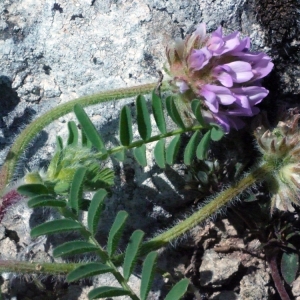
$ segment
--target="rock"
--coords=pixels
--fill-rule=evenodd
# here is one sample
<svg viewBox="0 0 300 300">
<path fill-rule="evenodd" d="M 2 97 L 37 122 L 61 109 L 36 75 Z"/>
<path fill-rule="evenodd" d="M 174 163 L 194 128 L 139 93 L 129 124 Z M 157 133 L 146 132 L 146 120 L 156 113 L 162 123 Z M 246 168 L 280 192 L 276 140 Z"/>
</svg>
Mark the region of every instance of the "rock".
<svg viewBox="0 0 300 300">
<path fill-rule="evenodd" d="M 8 238 L 6 238 L 0 241 L 0 256 L 2 260 L 9 259 L 15 259 L 17 254 L 17 248 L 16 243 Z"/>
<path fill-rule="evenodd" d="M 5 238 L 6 230 L 6 229 L 3 224 L 0 224 L 0 240 L 1 240 Z"/>
<path fill-rule="evenodd" d="M 257 20 L 256 2 L 266 3 L 273 1 L 197 0 L 126 0 L 122 1 L 108 0 L 78 0 L 74 1 L 60 0 L 5 0 L 0 2 L 0 108 L 0 165 L 1 165 L 15 136 L 34 119 L 50 109 L 75 98 L 105 90 L 158 81 L 157 70 L 161 70 L 166 61 L 165 46 L 176 38 L 189 34 L 199 22 L 206 22 L 209 32 L 223 23 L 226 34 L 239 29 L 243 35 L 250 35 L 253 50 L 269 50 L 272 45 L 266 44 L 265 37 L 272 36 L 272 24 L 266 20 L 267 32 Z M 146 231 L 149 236 L 171 224 L 178 213 L 177 205 L 182 199 L 178 192 L 178 181 L 153 168 L 143 169 L 129 159 L 125 164 L 115 164 L 115 169 L 122 169 L 117 179 L 113 197 L 109 199 L 102 223 L 110 226 L 118 210 L 125 209 L 130 213 L 131 221 L 128 232 L 140 227 Z M 20 240 L 17 249 L 15 242 L 5 238 L 0 227 L 1 250 L 4 257 L 16 256 L 25 257 L 31 250 L 34 258 L 49 259 L 45 249 L 45 243 L 51 252 L 54 240 L 59 243 L 58 237 L 50 239 L 46 238 L 32 241 L 29 235 L 32 226 L 54 217 L 47 212 L 29 211 L 25 204 L 12 207 L 2 221 L 7 229 L 15 231 Z M 73 118 L 69 114 L 54 122 L 46 128 L 27 150 L 18 165 L 17 176 L 22 177 L 24 164 L 32 169 L 41 168 L 46 165 L 53 154 L 56 136 L 61 135 L 65 137 L 67 132 L 66 122 Z M 239 269 L 240 260 L 222 257 L 212 250 L 207 250 L 200 268 L 202 286 L 219 286 L 228 284 Z M 132 99 L 106 103 L 85 109 L 109 145 L 115 143 L 120 109 L 125 103 L 132 102 Z M 291 67 L 287 68 L 284 64 L 278 70 L 283 74 L 272 82 L 287 94 L 296 94 L 299 90 L 299 69 L 296 56 L 292 57 Z M 283 41 L 287 38 L 295 44 L 280 45 L 281 52 L 298 49 L 297 34 L 290 36 L 283 35 Z M 68 291 L 70 299 L 80 293 L 86 298 L 86 289 L 73 286 Z M 204 237 L 205 249 L 217 242 L 219 235 Z M 247 276 L 243 283 L 244 294 L 250 289 L 250 281 L 256 282 L 256 277 Z M 236 236 L 235 228 L 229 228 L 229 236 Z M 291 13 L 285 18 L 291 22 L 300 18 L 290 18 Z M 297 27 L 286 25 L 297 33 Z M 224 298 L 232 292 L 220 293 Z M 152 298 L 159 299 L 159 292 Z M 101 238 L 106 242 L 107 234 Z M 265 18 L 259 15 L 263 24 Z M 38 213 L 41 219 L 36 221 Z M 99 283 L 95 280 L 95 286 Z"/>
<path fill-rule="evenodd" d="M 269 299 L 269 295 L 270 291 L 268 285 L 270 281 L 270 277 L 269 273 L 263 270 L 259 270 L 257 271 L 252 273 L 244 276 L 241 281 L 240 284 L 240 293 L 241 299 L 246 300 L 265 300 Z"/>
<path fill-rule="evenodd" d="M 200 272 L 200 286 L 207 286 L 220 287 L 225 285 L 229 283 L 232 278 L 238 271 L 241 261 L 238 259 L 233 260 L 230 258 L 225 257 L 223 258 L 213 250 L 206 250 L 204 254 L 202 259 L 202 263 L 199 270 Z"/>
<path fill-rule="evenodd" d="M 299 296 L 300 298 L 300 275 L 292 284 L 292 292 L 294 296 L 294 297 L 298 297 Z"/>
<path fill-rule="evenodd" d="M 94 278 L 93 281 L 93 287 L 96 288 L 100 286 L 107 286 L 120 287 L 120 285 L 117 281 L 112 274 L 104 274 L 106 275 L 101 275 Z M 157 277 L 154 281 L 152 287 L 152 288 L 147 299 L 159 299 L 160 297 L 160 291 L 163 284 L 164 283 L 162 278 Z M 139 295 L 141 279 L 135 275 L 131 275 L 129 279 L 128 284 L 136 295 Z M 130 300 L 131 298 L 127 296 L 122 296 L 117 298 L 119 299 L 117 300 Z M 122 270 L 120 267 L 119 270 L 122 274 Z"/>
<path fill-rule="evenodd" d="M 213 294 L 209 299 L 210 300 L 243 300 L 239 297 L 238 293 L 237 295 L 234 291 L 221 291 L 223 292 L 218 292 Z"/>
</svg>

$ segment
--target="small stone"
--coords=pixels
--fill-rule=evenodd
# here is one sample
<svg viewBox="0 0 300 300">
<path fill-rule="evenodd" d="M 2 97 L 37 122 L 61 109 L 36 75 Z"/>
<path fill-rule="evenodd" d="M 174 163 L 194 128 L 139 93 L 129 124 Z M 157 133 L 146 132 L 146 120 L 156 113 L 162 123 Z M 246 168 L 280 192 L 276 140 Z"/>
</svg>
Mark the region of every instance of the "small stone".
<svg viewBox="0 0 300 300">
<path fill-rule="evenodd" d="M 298 296 L 300 296 L 300 275 L 292 284 L 292 292 L 295 297 Z"/>
<path fill-rule="evenodd" d="M 200 267 L 200 286 L 207 286 L 220 287 L 230 282 L 232 278 L 237 272 L 241 263 L 240 259 L 236 259 L 232 260 L 231 258 L 226 257 L 222 258 L 213 250 L 207 250 L 204 254 L 201 266 Z"/>
<path fill-rule="evenodd" d="M 15 259 L 17 254 L 17 248 L 15 242 L 9 239 L 10 238 L 6 238 L 0 241 L 0 257 L 2 260 L 7 259 Z"/>
<path fill-rule="evenodd" d="M 5 237 L 6 229 L 4 225 L 2 224 L 0 224 L 0 240 L 4 239 Z"/>
<path fill-rule="evenodd" d="M 241 300 L 241 299 L 238 294 L 237 294 L 233 291 L 221 291 L 223 292 L 218 292 L 213 294 L 209 299 L 210 300 Z"/>
<path fill-rule="evenodd" d="M 228 219 L 224 219 L 220 222 L 222 222 L 225 230 L 224 230 L 223 234 L 227 235 L 228 236 L 237 236 L 238 234 L 238 233 L 234 226 L 230 223 Z"/>
<path fill-rule="evenodd" d="M 240 285 L 240 295 L 243 300 L 255 300 L 259 299 L 261 300 L 265 300 L 269 299 L 269 295 L 270 291 L 268 285 L 268 284 L 270 280 L 270 276 L 267 271 L 261 270 L 259 270 L 252 274 L 246 275 L 242 278 Z"/>
</svg>

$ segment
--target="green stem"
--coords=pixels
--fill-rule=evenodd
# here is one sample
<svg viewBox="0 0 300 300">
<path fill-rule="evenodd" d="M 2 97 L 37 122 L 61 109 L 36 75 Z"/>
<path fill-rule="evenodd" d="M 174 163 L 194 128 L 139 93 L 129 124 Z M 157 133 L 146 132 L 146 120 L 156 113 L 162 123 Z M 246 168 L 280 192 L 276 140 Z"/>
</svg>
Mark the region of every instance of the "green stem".
<svg viewBox="0 0 300 300">
<path fill-rule="evenodd" d="M 140 253 L 140 256 L 144 256 L 153 251 L 165 246 L 170 242 L 190 230 L 195 226 L 214 214 L 223 206 L 228 204 L 233 199 L 252 185 L 263 180 L 267 175 L 271 173 L 273 167 L 267 164 L 263 164 L 255 169 L 236 184 L 222 192 L 218 196 L 188 218 L 177 225 L 147 242 L 142 245 Z M 39 263 L 33 262 L 33 263 L 14 261 L 0 261 L 0 272 L 17 272 L 22 273 L 53 274 L 66 274 L 84 264 L 54 263 Z M 117 255 L 111 262 L 116 269 L 115 265 L 120 265 L 124 259 L 124 255 Z M 93 242 L 105 253 L 97 242 L 93 237 Z M 89 232 L 86 237 L 90 236 Z M 123 281 L 119 277 L 119 281 Z M 119 275 L 123 278 L 121 274 Z"/>
<path fill-rule="evenodd" d="M 63 275 L 67 275 L 68 273 L 81 266 L 85 264 L 81 263 L 48 263 L 40 262 L 42 263 L 36 262 L 25 262 L 10 260 L 0 260 L 0 273 L 5 272 L 12 272 L 26 274 L 26 273 L 31 274 L 29 273 L 36 274 L 40 274 Z"/>
<path fill-rule="evenodd" d="M 93 95 L 81 97 L 79 98 L 57 106 L 38 118 L 25 128 L 15 141 L 8 153 L 0 172 L 0 196 L 3 196 L 3 191 L 6 186 L 13 177 L 16 164 L 24 150 L 38 133 L 46 126 L 60 117 L 72 111 L 75 104 L 79 104 L 84 107 L 97 104 L 104 102 L 136 96 L 136 95 L 149 93 L 156 87 L 157 83 L 148 84 L 102 92 Z M 167 84 L 162 84 L 162 91 L 168 90 Z"/>
<path fill-rule="evenodd" d="M 85 265 L 85 263 L 55 263 L 33 262 L 24 262 L 12 260 L 0 260 L 0 273 L 5 272 L 11 272 L 25 274 L 39 274 L 37 275 L 46 274 L 60 276 L 65 276 L 69 273 L 77 268 Z M 108 261 L 107 264 L 114 269 L 113 274 L 122 287 L 131 292 L 130 297 L 134 300 L 139 300 L 139 299 L 127 283 L 114 264 L 110 261 Z"/>
<path fill-rule="evenodd" d="M 160 134 L 153 136 L 147 140 L 139 140 L 134 142 L 128 146 L 118 146 L 114 148 L 107 150 L 107 152 L 103 154 L 104 153 L 95 154 L 95 158 L 97 158 L 103 160 L 113 154 L 124 150 L 136 148 L 141 146 L 144 144 L 152 143 L 153 142 L 158 141 L 164 138 L 170 137 L 175 135 L 179 135 L 188 132 L 193 132 L 205 128 L 201 125 L 196 125 L 190 127 L 182 128 L 171 131 L 164 134 Z"/>
<path fill-rule="evenodd" d="M 102 247 L 94 237 L 90 231 L 84 226 L 75 214 L 68 209 L 64 208 L 59 208 L 58 210 L 65 218 L 69 218 L 79 223 L 82 227 L 83 228 L 79 231 L 85 239 L 89 242 L 95 245 L 99 250 L 95 251 L 99 256 L 102 262 L 103 263 L 107 265 L 113 269 L 112 273 L 116 279 L 123 288 L 124 289 L 130 292 L 130 296 L 132 300 L 139 300 L 139 299 L 134 292 L 117 268 L 110 258 L 108 254 Z"/>
<path fill-rule="evenodd" d="M 273 167 L 267 164 L 263 164 L 255 169 L 236 184 L 227 189 L 222 192 L 215 198 L 189 217 L 177 225 L 152 239 L 144 243 L 141 248 L 140 256 L 148 255 L 147 254 L 152 251 L 157 250 L 162 247 L 165 246 L 173 240 L 179 237 L 190 230 L 195 226 L 214 214 L 221 208 L 229 203 L 233 199 L 248 188 L 254 184 L 263 180 L 271 172 Z M 120 256 L 116 256 L 114 260 L 115 264 L 121 263 L 123 260 L 123 255 L 118 255 Z"/>
<path fill-rule="evenodd" d="M 131 299 L 135 300 L 139 300 L 139 299 L 134 292 L 125 279 L 119 271 L 116 266 L 112 261 L 108 255 L 103 249 L 96 239 L 93 237 L 89 231 L 86 231 L 90 234 L 89 241 L 99 248 L 99 252 L 98 250 L 97 252 L 102 259 L 104 263 L 113 269 L 112 273 L 116 279 L 123 288 L 124 289 L 130 292 L 130 295 Z"/>
</svg>

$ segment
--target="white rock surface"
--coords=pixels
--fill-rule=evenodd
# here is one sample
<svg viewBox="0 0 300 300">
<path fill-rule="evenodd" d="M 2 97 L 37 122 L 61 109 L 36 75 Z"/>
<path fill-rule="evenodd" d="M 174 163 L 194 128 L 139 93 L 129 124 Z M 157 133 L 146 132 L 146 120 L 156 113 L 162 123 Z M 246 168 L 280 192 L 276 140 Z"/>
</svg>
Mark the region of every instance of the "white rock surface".
<svg viewBox="0 0 300 300">
<path fill-rule="evenodd" d="M 105 90 L 158 81 L 157 70 L 161 70 L 165 62 L 165 46 L 171 41 L 192 32 L 196 24 L 206 21 L 209 32 L 222 23 L 225 31 L 240 30 L 243 35 L 251 35 L 253 48 L 264 48 L 264 32 L 255 20 L 255 10 L 244 0 L 182 0 L 38 0 L 1 0 L 0 5 L 0 164 L 2 164 L 9 147 L 17 133 L 39 115 L 53 107 L 77 97 Z M 157 168 L 142 169 L 129 158 L 124 165 L 113 165 L 118 174 L 113 198 L 108 199 L 105 215 L 102 221 L 104 234 L 111 224 L 118 210 L 124 209 L 130 213 L 131 221 L 126 233 L 131 234 L 133 229 L 142 228 L 149 236 L 172 223 L 174 214 L 178 214 L 176 207 L 182 200 L 182 195 L 177 192 L 180 185 L 180 176 L 171 170 L 164 173 Z M 11 257 L 20 255 L 25 258 L 28 251 L 45 251 L 45 244 L 51 253 L 53 239 L 32 241 L 29 236 L 30 227 L 48 218 L 48 211 L 36 215 L 21 205 L 11 210 L 3 221 L 6 227 L 16 232 L 20 238 L 19 254 L 15 250 L 12 240 L 3 239 L 2 243 L 10 243 Z M 20 175 L 25 165 L 31 168 L 45 166 L 53 153 L 56 134 L 66 135 L 66 123 L 72 117 L 64 116 L 50 125 L 29 148 L 20 165 Z M 116 143 L 116 129 L 118 125 L 118 115 L 121 108 L 127 101 L 109 102 L 86 110 L 108 143 Z M 200 272 L 214 270 L 217 261 L 223 266 L 209 281 L 203 274 L 201 284 L 221 285 L 237 272 L 239 265 L 238 261 L 231 262 L 221 258 L 215 253 L 206 253 L 206 262 L 200 267 Z M 72 293 L 78 294 L 78 288 L 69 288 L 70 298 Z M 106 234 L 99 238 L 106 242 Z"/>
</svg>

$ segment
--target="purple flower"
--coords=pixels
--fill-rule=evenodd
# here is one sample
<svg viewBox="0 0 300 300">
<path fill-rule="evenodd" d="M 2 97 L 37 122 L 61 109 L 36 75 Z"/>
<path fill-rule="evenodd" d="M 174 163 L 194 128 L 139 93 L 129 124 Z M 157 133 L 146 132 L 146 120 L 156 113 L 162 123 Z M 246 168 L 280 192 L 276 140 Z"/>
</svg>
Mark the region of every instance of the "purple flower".
<svg viewBox="0 0 300 300">
<path fill-rule="evenodd" d="M 211 37 L 208 41 L 208 49 L 211 50 L 214 56 L 222 55 L 237 48 L 239 46 L 240 46 L 241 42 L 239 38 L 239 33 L 235 32 L 227 36 L 223 37 L 222 29 L 221 25 L 216 31 L 212 33 Z"/>
<path fill-rule="evenodd" d="M 271 71 L 273 67 L 273 63 L 271 62 L 271 58 L 264 53 L 246 53 L 240 52 L 242 53 L 237 53 L 236 56 L 238 57 L 240 56 L 242 60 L 251 64 L 254 76 L 253 80 L 251 81 L 255 80 L 260 79 L 268 75 Z"/>
<path fill-rule="evenodd" d="M 211 85 L 207 84 L 200 90 L 200 94 L 205 98 L 205 102 L 208 107 L 212 112 L 217 113 L 219 110 L 219 104 L 225 105 L 229 105 L 235 102 L 235 98 L 234 96 L 228 88 L 220 86 Z"/>
<path fill-rule="evenodd" d="M 175 46 L 167 49 L 167 54 L 170 67 L 170 73 L 173 77 L 171 83 L 178 92 L 186 99 L 183 101 L 192 100 L 196 97 L 203 101 L 208 111 L 207 118 L 211 118 L 222 126 L 227 133 L 231 127 L 238 129 L 242 127 L 245 123 L 238 117 L 247 116 L 253 116 L 260 111 L 254 106 L 261 102 L 268 93 L 266 89 L 260 86 L 259 81 L 270 73 L 273 67 L 270 57 L 263 53 L 258 53 L 250 52 L 250 41 L 249 36 L 241 39 L 237 31 L 224 37 L 221 26 L 209 36 L 206 33 L 206 27 L 203 23 L 198 25 L 196 30 L 193 34 L 188 36 L 181 43 L 177 42 Z"/>
<path fill-rule="evenodd" d="M 258 108 L 253 105 L 255 105 L 259 103 L 268 95 L 269 91 L 266 89 L 262 87 L 258 86 L 250 86 L 248 87 L 234 88 L 230 91 L 235 95 L 236 99 L 235 104 L 242 108 L 248 109 L 249 113 L 251 109 L 251 113 L 247 115 L 252 116 L 258 113 L 259 109 Z M 233 113 L 229 112 L 229 113 L 237 115 L 233 109 L 232 112 Z M 241 117 L 244 114 L 240 114 Z"/>
<path fill-rule="evenodd" d="M 198 50 L 194 49 L 193 48 L 192 53 L 189 59 L 190 63 L 189 64 L 190 68 L 195 69 L 193 70 L 198 70 L 202 69 L 205 65 L 207 65 L 209 61 L 212 56 L 211 52 L 206 48 L 208 47 L 203 47 L 203 48 Z"/>
<path fill-rule="evenodd" d="M 250 63 L 242 61 L 235 61 L 230 63 L 218 66 L 213 69 L 213 73 L 216 78 L 220 81 L 220 83 L 227 87 L 232 87 L 234 82 L 235 83 L 242 83 L 247 81 L 251 79 L 254 75 Z"/>
</svg>

